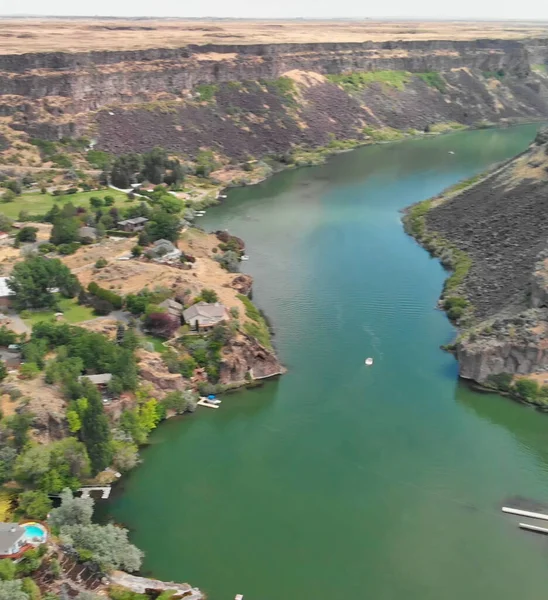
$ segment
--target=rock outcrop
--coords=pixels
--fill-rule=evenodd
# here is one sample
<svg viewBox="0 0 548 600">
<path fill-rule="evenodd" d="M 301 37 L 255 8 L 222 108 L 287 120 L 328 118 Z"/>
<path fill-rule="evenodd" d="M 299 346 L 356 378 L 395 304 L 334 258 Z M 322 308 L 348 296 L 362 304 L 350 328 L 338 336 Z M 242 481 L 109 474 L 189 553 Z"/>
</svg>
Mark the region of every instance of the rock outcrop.
<svg viewBox="0 0 548 600">
<path fill-rule="evenodd" d="M 285 370 L 280 363 L 274 352 L 259 343 L 255 338 L 245 335 L 240 335 L 230 341 L 228 346 L 224 348 L 219 374 L 219 380 L 221 384 L 245 383 L 246 379 L 257 380 L 268 378 L 283 374 Z"/>
</svg>

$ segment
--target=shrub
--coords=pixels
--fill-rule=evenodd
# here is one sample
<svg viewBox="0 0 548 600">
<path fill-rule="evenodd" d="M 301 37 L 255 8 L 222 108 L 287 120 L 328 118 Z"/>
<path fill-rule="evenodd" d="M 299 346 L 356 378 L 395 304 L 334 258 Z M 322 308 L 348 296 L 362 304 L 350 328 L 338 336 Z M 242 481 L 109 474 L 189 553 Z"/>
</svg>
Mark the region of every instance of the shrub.
<svg viewBox="0 0 548 600">
<path fill-rule="evenodd" d="M 61 244 L 57 247 L 57 251 L 62 255 L 68 255 L 73 254 L 80 248 L 81 244 L 82 243 L 77 242 L 74 242 L 70 243 Z"/>
<path fill-rule="evenodd" d="M 540 390 L 539 385 L 536 381 L 524 378 L 521 378 L 516 381 L 514 385 L 514 389 L 518 397 L 528 402 L 533 402 L 537 399 Z"/>
<path fill-rule="evenodd" d="M 20 368 L 20 374 L 23 379 L 32 379 L 39 374 L 40 370 L 37 364 L 33 362 L 29 362 L 24 364 Z"/>
<path fill-rule="evenodd" d="M 95 264 L 95 268 L 100 269 L 101 269 L 107 266 L 108 265 L 108 261 L 104 258 L 102 257 L 98 259 Z"/>
<path fill-rule="evenodd" d="M 146 317 L 145 324 L 146 329 L 155 335 L 168 339 L 173 336 L 180 326 L 180 319 L 166 313 L 161 313 L 155 312 L 150 314 Z"/>
<path fill-rule="evenodd" d="M 133 257 L 138 257 L 142 255 L 143 249 L 140 245 L 136 245 L 132 248 L 131 252 Z"/>
<path fill-rule="evenodd" d="M 213 290 L 205 288 L 202 291 L 200 295 L 202 300 L 207 303 L 213 303 L 218 302 L 218 297 L 217 293 Z"/>
<path fill-rule="evenodd" d="M 104 203 L 102 199 L 101 198 L 96 196 L 92 196 L 89 200 L 90 205 L 94 208 L 98 208 L 102 207 Z"/>
<path fill-rule="evenodd" d="M 493 374 L 489 376 L 487 382 L 491 385 L 498 390 L 502 391 L 507 392 L 509 391 L 513 380 L 513 375 L 508 373 L 502 373 L 498 374 Z"/>
<path fill-rule="evenodd" d="M 7 190 L 2 196 L 2 202 L 9 203 L 7 202 L 12 202 L 16 199 L 16 194 L 12 191 L 11 190 Z"/>
<path fill-rule="evenodd" d="M 52 502 L 44 491 L 25 491 L 19 497 L 19 507 L 27 517 L 40 520 L 45 519 L 52 506 Z"/>
</svg>

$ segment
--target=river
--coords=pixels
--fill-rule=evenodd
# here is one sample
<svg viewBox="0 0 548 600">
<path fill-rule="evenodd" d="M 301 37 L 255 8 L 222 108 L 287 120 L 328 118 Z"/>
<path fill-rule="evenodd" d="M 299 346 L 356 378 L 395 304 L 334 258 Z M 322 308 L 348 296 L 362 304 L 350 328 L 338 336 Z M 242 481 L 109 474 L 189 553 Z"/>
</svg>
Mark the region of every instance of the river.
<svg viewBox="0 0 548 600">
<path fill-rule="evenodd" d="M 376 599 L 438 600 L 544 598 L 548 581 L 546 539 L 519 531 L 515 520 L 500 513 L 500 506 L 512 496 L 548 501 L 548 417 L 499 397 L 474 393 L 458 382 L 456 361 L 438 348 L 453 339 L 454 329 L 435 305 L 447 273 L 403 232 L 399 210 L 526 148 L 538 126 L 528 125 L 509 129 L 460 132 L 446 136 L 368 147 L 334 157 L 324 166 L 281 173 L 257 186 L 233 190 L 224 205 L 212 208 L 200 222 L 206 229 L 225 229 L 245 239 L 250 260 L 242 266 L 254 277 L 254 300 L 269 315 L 276 332 L 275 343 L 288 375 L 257 389 L 226 396 L 220 410 L 199 409 L 195 415 L 165 423 L 152 435 L 152 445 L 143 452 L 144 463 L 123 481 L 109 506 L 110 516 L 132 529 L 131 540 L 146 552 L 144 571 L 162 579 L 187 581 L 207 592 L 211 600 L 231 599 L 239 592 L 248 600 Z M 372 368 L 363 364 L 369 355 L 375 359 Z"/>
</svg>

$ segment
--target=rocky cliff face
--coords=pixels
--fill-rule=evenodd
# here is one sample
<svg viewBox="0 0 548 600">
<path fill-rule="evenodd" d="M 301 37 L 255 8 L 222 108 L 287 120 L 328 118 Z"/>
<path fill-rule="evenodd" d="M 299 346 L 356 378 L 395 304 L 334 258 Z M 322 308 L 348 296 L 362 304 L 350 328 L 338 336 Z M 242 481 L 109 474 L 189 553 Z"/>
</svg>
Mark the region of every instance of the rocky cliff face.
<svg viewBox="0 0 548 600">
<path fill-rule="evenodd" d="M 522 375 L 548 371 L 548 131 L 542 131 L 527 151 L 490 172 L 477 183 L 446 200 L 441 198 L 426 215 L 426 226 L 429 232 L 436 233 L 471 257 L 471 266 L 459 292 L 470 302 L 473 308 L 472 321 L 467 324 L 456 345 L 456 352 L 462 377 L 484 383 L 491 375 L 506 373 Z"/>
<path fill-rule="evenodd" d="M 472 41 L 416 41 L 319 44 L 225 45 L 188 46 L 183 48 L 103 52 L 0 55 L 0 111 L 13 131 L 22 131 L 33 137 L 51 140 L 85 135 L 97 140 L 97 147 L 111 152 L 144 151 L 158 145 L 193 158 L 201 148 L 209 148 L 229 159 L 284 153 L 296 146 L 321 147 L 333 139 L 366 140 L 372 128 L 423 129 L 435 123 L 450 122 L 472 125 L 481 121 L 501 122 L 518 119 L 539 119 L 548 117 L 548 76 L 534 65 L 548 55 L 545 41 L 480 40 Z M 331 75 L 391 71 L 400 74 L 396 84 L 373 78 L 355 85 L 336 84 Z M 288 77 L 292 82 L 292 89 L 285 84 Z"/>
<path fill-rule="evenodd" d="M 247 377 L 253 380 L 259 380 L 283 374 L 285 371 L 273 351 L 261 345 L 256 339 L 246 335 L 242 335 L 230 341 L 229 345 L 223 350 L 223 356 L 220 368 L 220 384 L 244 383 Z"/>
</svg>

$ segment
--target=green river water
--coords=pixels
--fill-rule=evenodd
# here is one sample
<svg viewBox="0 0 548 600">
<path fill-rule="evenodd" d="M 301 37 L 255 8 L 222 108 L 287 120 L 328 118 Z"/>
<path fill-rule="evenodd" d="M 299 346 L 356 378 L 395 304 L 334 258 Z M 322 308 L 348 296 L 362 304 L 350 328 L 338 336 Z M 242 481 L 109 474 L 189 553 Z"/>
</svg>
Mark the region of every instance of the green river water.
<svg viewBox="0 0 548 600">
<path fill-rule="evenodd" d="M 240 592 L 246 600 L 392 599 L 425 600 L 544 599 L 548 583 L 548 547 L 546 538 L 518 531 L 517 520 L 502 514 L 499 507 L 515 495 L 548 502 L 548 417 L 494 395 L 475 394 L 458 382 L 455 359 L 438 348 L 453 339 L 454 329 L 435 305 L 447 273 L 403 232 L 399 210 L 526 148 L 538 126 L 530 125 L 503 130 L 468 131 L 441 137 L 368 147 L 334 157 L 324 166 L 280 173 L 261 185 L 231 191 L 225 204 L 211 209 L 200 223 L 207 229 L 224 228 L 245 239 L 250 260 L 242 266 L 254 277 L 254 300 L 269 315 L 276 332 L 275 343 L 288 374 L 262 388 L 226 396 L 220 410 L 199 409 L 193 416 L 167 422 L 154 433 L 142 465 L 122 481 L 109 507 L 110 516 L 130 527 L 132 540 L 147 553 L 142 571 L 163 579 L 187 581 L 205 591 L 212 600 L 231 599 Z M 375 358 L 373 367 L 363 366 L 367 356 Z"/>
</svg>

